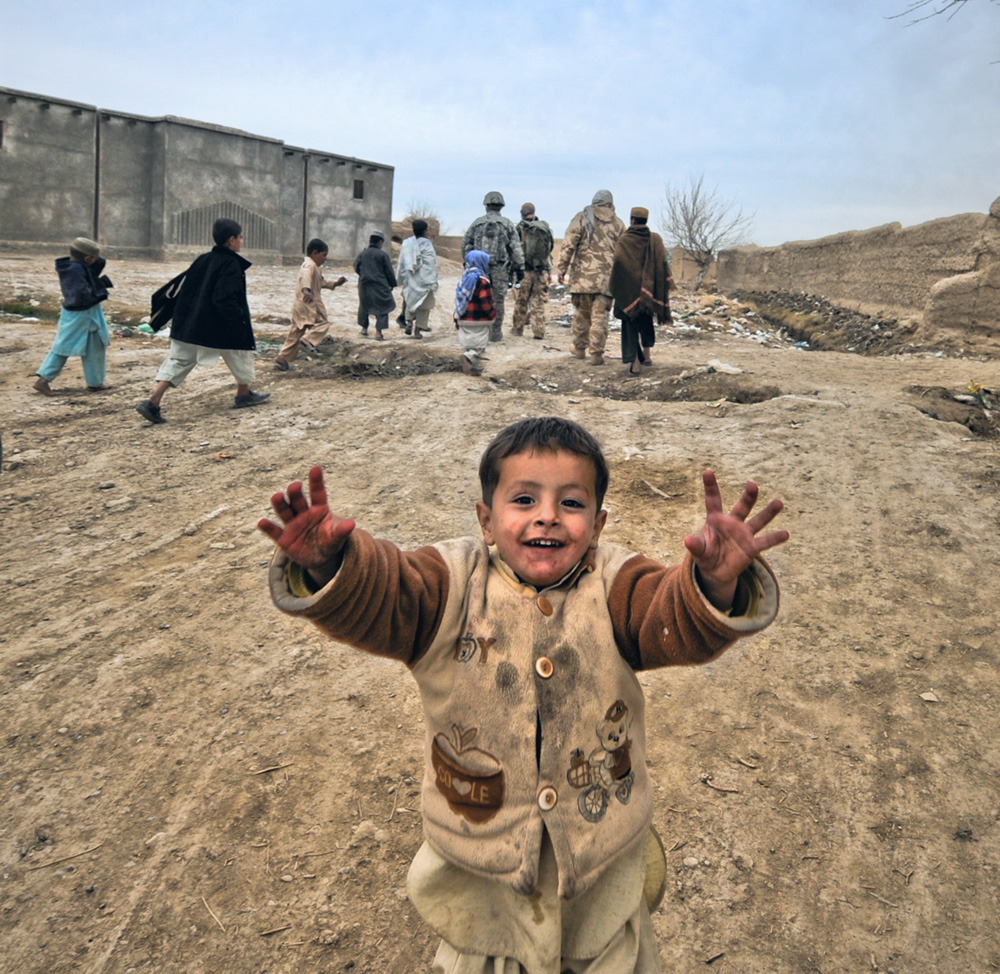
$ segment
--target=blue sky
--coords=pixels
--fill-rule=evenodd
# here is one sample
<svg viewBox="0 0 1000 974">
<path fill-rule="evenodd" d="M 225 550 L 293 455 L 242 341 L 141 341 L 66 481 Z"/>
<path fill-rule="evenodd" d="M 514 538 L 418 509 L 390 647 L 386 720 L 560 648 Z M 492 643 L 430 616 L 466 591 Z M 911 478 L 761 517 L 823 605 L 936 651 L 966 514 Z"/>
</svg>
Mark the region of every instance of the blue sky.
<svg viewBox="0 0 1000 974">
<path fill-rule="evenodd" d="M 394 165 L 394 216 L 402 216 L 411 201 L 426 201 L 438 211 L 447 230 L 459 233 L 481 211 L 484 192 L 500 189 L 515 220 L 519 203 L 530 199 L 558 235 L 598 188 L 612 189 L 619 212 L 640 204 L 659 214 L 667 182 L 677 185 L 703 173 L 706 184 L 756 214 L 750 240 L 764 246 L 898 221 L 905 225 L 968 211 L 985 212 L 1000 193 L 1000 62 L 1000 10 L 1000 4 L 973 0 L 955 15 L 907 26 L 906 0 L 636 0 L 498 4 L 338 2 L 282 4 L 275 0 L 55 3 L 48 0 L 0 0 L 0 85 L 149 116 L 178 115 L 235 127 L 295 144 Z"/>
</svg>

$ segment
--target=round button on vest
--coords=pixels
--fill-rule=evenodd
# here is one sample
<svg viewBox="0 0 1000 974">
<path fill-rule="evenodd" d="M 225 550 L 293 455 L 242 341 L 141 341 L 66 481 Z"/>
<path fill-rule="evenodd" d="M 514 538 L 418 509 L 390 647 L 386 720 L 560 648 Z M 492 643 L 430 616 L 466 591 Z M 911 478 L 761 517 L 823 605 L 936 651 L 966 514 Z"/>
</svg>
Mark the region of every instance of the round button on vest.
<svg viewBox="0 0 1000 974">
<path fill-rule="evenodd" d="M 543 811 L 548 811 L 554 808 L 558 800 L 558 795 L 555 789 L 551 786 L 547 786 L 540 791 L 538 795 L 537 801 L 539 808 Z"/>
<path fill-rule="evenodd" d="M 537 673 L 542 679 L 547 679 L 552 676 L 554 669 L 552 661 L 548 658 L 543 656 L 536 659 L 535 668 Z"/>
<path fill-rule="evenodd" d="M 550 601 L 545 596 L 539 596 L 536 601 L 537 606 L 544 615 L 548 617 L 552 615 L 554 610 Z"/>
</svg>

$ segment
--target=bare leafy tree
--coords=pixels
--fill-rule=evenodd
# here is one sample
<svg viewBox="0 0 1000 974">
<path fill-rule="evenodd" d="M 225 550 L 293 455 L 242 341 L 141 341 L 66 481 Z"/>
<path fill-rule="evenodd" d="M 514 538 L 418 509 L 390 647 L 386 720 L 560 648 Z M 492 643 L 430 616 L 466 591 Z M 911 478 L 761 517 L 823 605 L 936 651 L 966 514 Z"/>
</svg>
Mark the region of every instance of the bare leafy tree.
<svg viewBox="0 0 1000 974">
<path fill-rule="evenodd" d="M 909 0 L 906 8 L 898 13 L 890 16 L 886 19 L 895 19 L 903 17 L 910 17 L 905 26 L 912 26 L 918 23 L 943 15 L 949 20 L 965 6 L 971 0 Z M 1000 0 L 988 0 L 988 2 L 998 4 Z M 993 61 L 997 65 L 1000 61 Z"/>
<path fill-rule="evenodd" d="M 429 222 L 433 221 L 439 227 L 441 223 L 439 210 L 426 199 L 418 198 L 414 198 L 407 203 L 406 214 L 403 219 L 406 221 L 411 221 L 415 219 L 423 219 Z"/>
<path fill-rule="evenodd" d="M 910 0 L 905 9 L 894 15 L 890 15 L 888 19 L 894 19 L 904 17 L 910 17 L 910 24 L 926 20 L 936 16 L 945 15 L 949 19 L 965 6 L 971 0 Z M 995 3 L 999 0 L 989 0 L 989 2 Z"/>
<path fill-rule="evenodd" d="M 744 243 L 751 229 L 756 213 L 746 214 L 739 202 L 722 198 L 717 188 L 707 189 L 704 184 L 704 173 L 696 178 L 692 177 L 686 187 L 677 187 L 667 184 L 661 214 L 661 226 L 666 236 L 675 244 L 680 246 L 694 261 L 699 269 L 695 285 L 700 285 L 720 249 Z"/>
</svg>

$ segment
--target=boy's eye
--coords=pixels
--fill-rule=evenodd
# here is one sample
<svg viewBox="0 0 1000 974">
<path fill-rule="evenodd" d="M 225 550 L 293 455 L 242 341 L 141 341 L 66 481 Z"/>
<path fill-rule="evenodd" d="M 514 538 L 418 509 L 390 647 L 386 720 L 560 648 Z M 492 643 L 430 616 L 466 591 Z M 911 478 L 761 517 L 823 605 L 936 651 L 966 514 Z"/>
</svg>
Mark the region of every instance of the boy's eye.
<svg viewBox="0 0 1000 974">
<path fill-rule="evenodd" d="M 584 506 L 582 503 L 574 498 L 567 498 L 563 500 L 563 505 L 573 508 L 583 508 Z"/>
<path fill-rule="evenodd" d="M 516 504 L 527 505 L 533 503 L 533 498 L 529 495 L 519 495 L 513 499 L 513 503 Z"/>
</svg>

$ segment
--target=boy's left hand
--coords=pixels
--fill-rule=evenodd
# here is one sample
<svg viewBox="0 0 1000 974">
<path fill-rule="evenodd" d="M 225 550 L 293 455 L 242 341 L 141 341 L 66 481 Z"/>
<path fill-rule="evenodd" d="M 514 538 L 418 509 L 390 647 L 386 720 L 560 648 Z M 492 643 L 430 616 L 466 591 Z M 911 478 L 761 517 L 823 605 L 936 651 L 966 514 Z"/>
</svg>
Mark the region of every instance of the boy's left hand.
<svg viewBox="0 0 1000 974">
<path fill-rule="evenodd" d="M 774 498 L 761 510 L 747 520 L 758 499 L 758 487 L 754 482 L 748 481 L 739 500 L 727 515 L 723 510 L 721 494 L 713 471 L 707 469 L 703 474 L 706 510 L 706 521 L 700 531 L 685 538 L 683 542 L 695 561 L 702 590 L 712 605 L 724 612 L 731 608 L 739 576 L 759 554 L 788 540 L 790 534 L 784 530 L 772 531 L 758 537 L 758 533 L 771 522 L 783 508 L 782 500 Z"/>
</svg>

